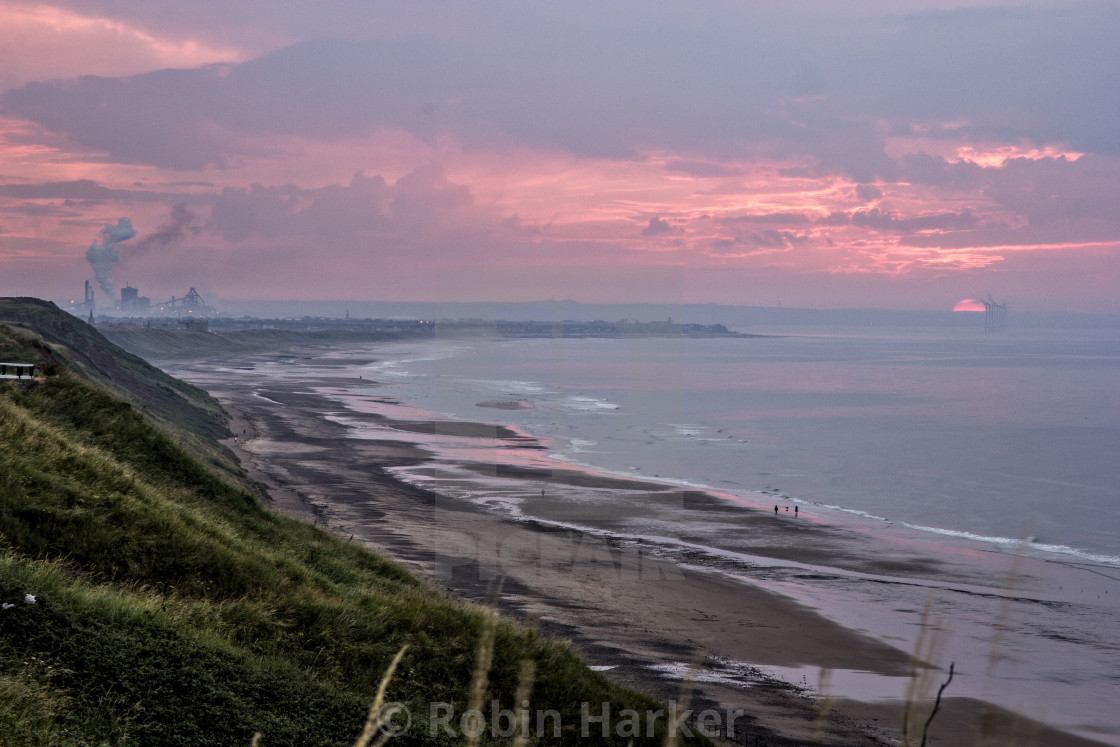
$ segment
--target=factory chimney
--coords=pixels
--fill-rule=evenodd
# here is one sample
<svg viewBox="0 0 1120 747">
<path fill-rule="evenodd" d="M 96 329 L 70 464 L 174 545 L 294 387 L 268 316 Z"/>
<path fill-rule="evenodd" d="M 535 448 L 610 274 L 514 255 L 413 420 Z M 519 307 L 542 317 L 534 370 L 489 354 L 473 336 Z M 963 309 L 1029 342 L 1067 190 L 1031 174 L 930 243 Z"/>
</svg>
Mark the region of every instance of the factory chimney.
<svg viewBox="0 0 1120 747">
<path fill-rule="evenodd" d="M 84 308 L 92 315 L 94 308 L 94 290 L 91 286 L 89 279 L 85 280 L 84 301 Z"/>
</svg>

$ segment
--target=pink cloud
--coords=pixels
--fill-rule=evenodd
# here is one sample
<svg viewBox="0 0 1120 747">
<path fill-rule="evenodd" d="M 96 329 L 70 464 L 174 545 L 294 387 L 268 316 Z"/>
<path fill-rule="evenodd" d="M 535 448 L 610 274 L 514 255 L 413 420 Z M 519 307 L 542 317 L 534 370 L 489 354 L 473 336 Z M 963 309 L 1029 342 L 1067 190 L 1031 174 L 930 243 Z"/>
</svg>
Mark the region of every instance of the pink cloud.
<svg viewBox="0 0 1120 747">
<path fill-rule="evenodd" d="M 220 62 L 238 62 L 245 58 L 244 52 L 233 47 L 209 42 L 203 39 L 168 35 L 152 31 L 137 22 L 75 11 L 44 3 L 29 3 L 0 4 L 0 91 L 34 80 L 68 77 L 79 71 L 87 75 L 128 75 L 168 67 L 191 67 Z"/>
<path fill-rule="evenodd" d="M 908 18 L 891 38 L 860 36 L 881 55 L 850 48 L 847 32 L 877 15 L 836 10 L 837 28 L 787 19 L 798 35 L 728 10 L 723 25 L 712 25 L 705 9 L 635 25 L 627 14 L 591 5 L 569 12 L 602 25 L 507 24 L 524 32 L 524 46 L 492 47 L 465 11 L 433 35 L 417 16 L 406 23 L 376 3 L 351 11 L 357 22 L 332 39 L 307 40 L 281 9 L 265 27 L 293 33 L 294 45 L 269 47 L 250 22 L 258 6 L 231 12 L 232 31 L 206 32 L 222 13 L 211 3 L 193 27 L 115 2 L 113 17 L 69 1 L 70 10 L 23 2 L 0 8 L 0 50 L 9 39 L 25 64 L 8 84 L 0 127 L 0 292 L 57 292 L 85 277 L 83 251 L 101 226 L 128 215 L 143 237 L 168 225 L 177 204 L 192 213 L 191 228 L 163 250 L 121 259 L 120 271 L 155 295 L 208 281 L 219 295 L 319 297 L 548 294 L 587 299 L 611 289 L 634 300 L 675 287 L 697 299 L 749 303 L 779 287 L 786 302 L 844 299 L 848 306 L 874 297 L 939 306 L 977 292 L 970 284 L 1000 278 L 1047 299 L 1059 296 L 1034 284 L 1043 266 L 1057 288 L 1076 296 L 1092 263 L 1115 263 L 1120 244 L 1120 154 L 1115 153 L 1107 86 L 1093 83 L 1101 61 L 1091 54 L 1068 58 L 1075 71 L 1053 67 L 1066 88 L 1035 101 L 1011 86 L 992 89 L 991 76 L 1015 75 L 960 45 L 980 28 L 998 32 L 1001 12 Z M 910 41 L 952 40 L 965 58 L 921 74 L 921 85 L 882 60 L 910 59 Z M 1037 53 L 1048 60 L 1077 45 L 1067 39 Z M 1023 50 L 1021 38 L 989 38 L 1003 50 Z M 1115 304 L 1115 292 L 1102 289 L 1093 304 Z M 921 47 L 937 61 L 943 46 Z M 330 26 L 330 13 L 306 21 Z"/>
</svg>

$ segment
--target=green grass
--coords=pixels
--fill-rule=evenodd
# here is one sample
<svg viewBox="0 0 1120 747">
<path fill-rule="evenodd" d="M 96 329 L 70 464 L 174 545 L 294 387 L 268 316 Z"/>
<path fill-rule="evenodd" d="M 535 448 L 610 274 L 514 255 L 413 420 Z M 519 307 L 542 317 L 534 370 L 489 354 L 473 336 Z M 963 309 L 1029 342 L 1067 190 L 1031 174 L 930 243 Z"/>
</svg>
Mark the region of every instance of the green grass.
<svg viewBox="0 0 1120 747">
<path fill-rule="evenodd" d="M 0 383 L 0 601 L 13 606 L 0 612 L 0 744 L 85 745 L 248 745 L 256 732 L 263 734 L 261 744 L 351 745 L 361 732 L 384 670 L 402 645 L 410 646 L 388 687 L 387 700 L 406 703 L 413 710 L 413 727 L 395 742 L 410 744 L 460 743 L 459 739 L 427 737 L 428 703 L 447 702 L 464 711 L 489 612 L 453 599 L 395 563 L 315 527 L 271 511 L 250 489 L 201 464 L 194 452 L 118 395 L 64 368 L 32 386 Z M 502 620 L 496 629 L 486 697 L 512 709 L 524 661 L 535 666 L 531 709 L 557 709 L 566 730 L 560 739 L 543 738 L 539 743 L 572 743 L 581 701 L 613 703 L 612 710 L 657 708 L 653 701 L 612 684 L 589 669 L 566 645 Z"/>
<path fill-rule="evenodd" d="M 230 451 L 217 443 L 216 439 L 228 436 L 227 418 L 217 401 L 205 392 L 170 376 L 107 340 L 98 330 L 48 302 L 31 298 L 0 298 L 0 354 L 7 361 L 36 363 L 42 371 L 66 370 L 84 379 L 101 385 L 142 412 L 181 442 L 205 465 L 222 473 L 228 479 L 241 480 L 236 460 Z"/>
</svg>

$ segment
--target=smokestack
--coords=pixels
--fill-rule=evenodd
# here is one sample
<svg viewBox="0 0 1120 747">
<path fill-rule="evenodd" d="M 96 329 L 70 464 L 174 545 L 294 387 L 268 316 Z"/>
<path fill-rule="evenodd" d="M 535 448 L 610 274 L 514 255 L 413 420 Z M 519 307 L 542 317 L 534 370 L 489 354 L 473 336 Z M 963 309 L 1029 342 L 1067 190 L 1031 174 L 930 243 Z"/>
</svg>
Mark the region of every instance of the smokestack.
<svg viewBox="0 0 1120 747">
<path fill-rule="evenodd" d="M 87 250 L 86 254 L 87 260 L 94 272 L 98 284 L 107 295 L 112 297 L 114 288 L 110 270 L 119 262 L 118 244 L 134 237 L 136 232 L 128 218 L 122 217 L 118 221 L 116 226 L 107 225 L 99 232 L 102 239 L 100 245 L 96 239 Z"/>
</svg>

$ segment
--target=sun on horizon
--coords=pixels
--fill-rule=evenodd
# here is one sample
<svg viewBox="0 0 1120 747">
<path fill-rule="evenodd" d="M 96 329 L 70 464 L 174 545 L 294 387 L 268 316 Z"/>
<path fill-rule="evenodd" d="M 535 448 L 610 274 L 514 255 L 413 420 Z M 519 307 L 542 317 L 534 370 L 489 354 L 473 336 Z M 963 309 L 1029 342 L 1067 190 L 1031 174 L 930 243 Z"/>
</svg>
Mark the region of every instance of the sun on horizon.
<svg viewBox="0 0 1120 747">
<path fill-rule="evenodd" d="M 956 312 L 980 312 L 985 311 L 985 307 L 982 302 L 976 299 L 967 298 L 961 300 L 954 306 L 953 311 Z"/>
</svg>

